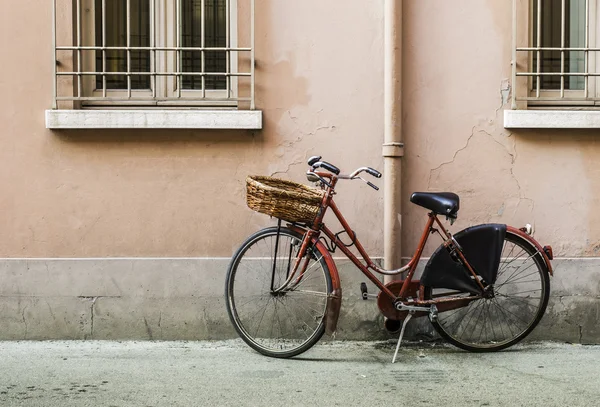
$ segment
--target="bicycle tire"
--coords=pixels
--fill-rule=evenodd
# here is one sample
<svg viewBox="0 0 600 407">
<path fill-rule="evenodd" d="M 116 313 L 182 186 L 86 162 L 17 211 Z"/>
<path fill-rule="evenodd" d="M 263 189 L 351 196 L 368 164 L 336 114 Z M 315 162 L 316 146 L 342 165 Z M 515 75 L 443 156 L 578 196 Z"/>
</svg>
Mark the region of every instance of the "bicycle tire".
<svg viewBox="0 0 600 407">
<path fill-rule="evenodd" d="M 548 272 L 545 262 L 535 246 L 516 234 L 507 231 L 503 244 L 503 249 L 496 282 L 494 284 L 494 296 L 490 298 L 482 298 L 471 302 L 465 307 L 438 313 L 437 318 L 431 321 L 433 326 L 440 336 L 452 344 L 462 349 L 473 352 L 489 352 L 502 350 L 514 345 L 529 335 L 541 320 L 548 304 L 550 288 Z M 460 294 L 444 295 L 444 290 L 424 287 L 424 298 L 429 301 L 435 294 L 435 298 L 467 297 L 472 294 L 464 293 Z M 516 248 L 520 249 L 514 254 Z"/>
<path fill-rule="evenodd" d="M 295 288 L 282 294 L 275 294 L 272 287 L 280 287 L 293 265 L 304 236 L 286 227 L 279 228 L 279 244 L 275 244 L 278 228 L 272 227 L 259 231 L 248 238 L 234 254 L 228 268 L 225 287 L 225 294 L 227 310 L 230 320 L 239 336 L 252 348 L 263 355 L 280 358 L 288 358 L 303 353 L 312 347 L 324 335 L 328 293 L 333 289 L 328 267 L 322 257 L 311 244 L 306 252 L 311 256 L 306 272 Z M 273 263 L 275 259 L 275 267 L 273 275 Z M 276 256 L 274 245 L 278 248 Z"/>
</svg>

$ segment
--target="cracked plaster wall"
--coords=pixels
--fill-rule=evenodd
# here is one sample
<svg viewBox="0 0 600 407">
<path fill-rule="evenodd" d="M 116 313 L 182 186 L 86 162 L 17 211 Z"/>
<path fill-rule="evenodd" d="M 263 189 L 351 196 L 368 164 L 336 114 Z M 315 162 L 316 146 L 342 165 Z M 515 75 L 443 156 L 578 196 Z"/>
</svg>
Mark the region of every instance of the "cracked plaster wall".
<svg viewBox="0 0 600 407">
<path fill-rule="evenodd" d="M 263 112 L 264 129 L 256 132 L 236 131 L 145 130 L 49 131 L 44 126 L 44 110 L 51 106 L 52 80 L 51 17 L 33 1 L 7 3 L 0 20 L 0 40 L 5 62 L 0 66 L 1 118 L 0 147 L 0 311 L 1 339 L 138 339 L 213 339 L 232 336 L 222 297 L 227 259 L 248 235 L 275 221 L 247 209 L 245 202 L 245 177 L 250 174 L 269 174 L 305 182 L 306 158 L 317 153 L 346 171 L 365 164 L 382 169 L 383 88 L 382 45 L 383 11 L 379 0 L 349 0 L 341 10 L 339 2 L 256 0 L 256 104 Z M 362 183 L 340 183 L 338 204 L 374 257 L 381 256 L 382 196 Z M 355 295 L 346 309 L 362 321 L 376 321 L 376 310 L 368 304 L 353 305 Z M 58 21 L 68 15 L 69 0 L 59 0 Z M 56 35 L 68 41 L 72 34 L 61 24 Z M 147 258 L 152 266 L 135 268 L 136 258 Z M 352 285 L 344 291 L 357 290 L 360 281 L 345 278 Z M 71 63 L 64 53 L 58 56 L 66 70 Z M 181 257 L 198 259 L 191 269 Z M 28 30 L 19 22 L 27 21 L 38 30 Z M 129 258 L 120 263 L 109 258 Z M 69 86 L 61 79 L 59 87 Z M 351 275 L 362 279 L 354 269 Z M 355 332 L 350 321 L 348 332 Z M 62 258 L 86 259 L 69 261 Z"/>
<path fill-rule="evenodd" d="M 459 5 L 426 0 L 404 2 L 404 36 L 403 119 L 406 150 L 403 191 L 406 200 L 404 218 L 408 220 L 404 229 L 403 251 L 407 255 L 415 249 L 423 222 L 424 210 L 407 202 L 411 191 L 454 191 L 462 197 L 459 219 L 452 229 L 456 231 L 473 224 L 485 222 L 500 222 L 520 226 L 526 223 L 534 224 L 536 236 L 541 242 L 552 244 L 558 257 L 597 255 L 600 219 L 593 209 L 600 196 L 595 186 L 600 164 L 600 150 L 593 133 L 510 131 L 503 128 L 503 110 L 510 107 L 511 85 L 508 79 L 511 74 L 511 3 L 499 0 L 465 1 Z"/>
<path fill-rule="evenodd" d="M 14 257 L 229 256 L 247 235 L 274 221 L 245 208 L 245 177 L 249 174 L 270 174 L 305 182 L 306 158 L 316 153 L 347 171 L 362 165 L 382 168 L 382 8 L 379 0 L 350 0 L 341 13 L 339 3 L 314 0 L 295 2 L 256 0 L 257 108 L 264 112 L 264 130 L 255 132 L 166 130 L 145 131 L 51 131 L 44 129 L 44 110 L 50 107 L 52 91 L 51 19 L 31 1 L 12 2 L 3 15 L 12 17 L 0 25 L 7 62 L 0 67 L 0 89 L 3 99 L 0 115 L 3 127 L 0 137 L 0 213 L 9 215 L 0 217 L 0 257 Z M 365 185 L 357 182 L 340 186 L 339 204 L 374 255 L 381 255 L 382 193 L 377 194 Z M 40 28 L 32 32 L 22 30 L 23 19 Z M 8 41 L 18 35 L 20 42 Z M 58 36 L 69 34 L 61 29 Z"/>
</svg>

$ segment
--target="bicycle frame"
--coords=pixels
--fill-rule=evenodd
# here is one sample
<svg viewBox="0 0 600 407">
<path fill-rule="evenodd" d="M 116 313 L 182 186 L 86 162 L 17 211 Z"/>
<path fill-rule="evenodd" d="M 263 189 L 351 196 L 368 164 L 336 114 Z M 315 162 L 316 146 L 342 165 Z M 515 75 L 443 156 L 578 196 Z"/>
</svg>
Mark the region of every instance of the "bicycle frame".
<svg viewBox="0 0 600 407">
<path fill-rule="evenodd" d="M 308 264 L 308 258 L 300 268 L 300 260 L 305 256 L 310 242 L 318 242 L 321 233 L 328 237 L 362 273 L 386 295 L 394 305 L 400 302 L 409 300 L 408 295 L 416 282 L 412 280 L 430 234 L 436 232 L 446 238 L 443 245 L 455 253 L 478 285 L 483 295 L 485 289 L 474 270 L 450 234 L 442 224 L 435 213 L 431 212 L 415 253 L 407 265 L 395 270 L 386 270 L 376 265 L 371 259 L 357 237 L 333 200 L 338 177 L 329 173 L 314 171 L 317 175 L 330 180 L 330 186 L 325 187 L 326 192 L 323 198 L 320 212 L 310 229 L 305 230 L 305 237 L 295 263 L 294 267 L 287 280 L 276 291 L 287 289 L 298 283 L 302 278 Z M 481 294 L 463 298 L 425 300 L 423 287 L 421 285 L 418 291 L 418 298 L 410 298 L 410 304 L 418 307 L 439 306 L 443 311 L 468 305 L 471 301 L 481 298 Z M 362 263 L 338 237 L 322 222 L 328 208 L 330 208 L 356 247 L 366 265 Z M 397 275 L 407 271 L 408 273 L 397 296 L 375 276 L 373 272 L 385 275 Z M 296 278 L 296 274 L 299 268 L 300 272 Z M 336 270 L 335 277 L 339 281 Z M 326 256 L 331 257 L 327 251 Z M 433 226 L 437 225 L 438 229 Z"/>
</svg>

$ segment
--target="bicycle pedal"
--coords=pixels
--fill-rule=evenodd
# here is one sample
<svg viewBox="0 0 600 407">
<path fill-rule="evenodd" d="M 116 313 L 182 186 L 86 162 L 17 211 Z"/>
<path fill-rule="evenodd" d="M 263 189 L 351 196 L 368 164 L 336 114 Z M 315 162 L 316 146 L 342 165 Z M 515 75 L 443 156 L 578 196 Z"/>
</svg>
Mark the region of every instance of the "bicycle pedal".
<svg viewBox="0 0 600 407">
<path fill-rule="evenodd" d="M 362 298 L 364 300 L 368 300 L 369 295 L 368 292 L 367 286 L 365 282 L 361 282 L 360 287 Z"/>
</svg>

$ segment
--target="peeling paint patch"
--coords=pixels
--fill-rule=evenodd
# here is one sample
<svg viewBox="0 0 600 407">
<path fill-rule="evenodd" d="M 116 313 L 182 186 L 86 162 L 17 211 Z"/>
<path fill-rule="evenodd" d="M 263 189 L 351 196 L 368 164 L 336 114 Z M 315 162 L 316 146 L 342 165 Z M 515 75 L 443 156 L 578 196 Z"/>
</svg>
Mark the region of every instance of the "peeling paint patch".
<svg viewBox="0 0 600 407">
<path fill-rule="evenodd" d="M 499 215 L 497 216 L 502 216 L 504 212 L 505 208 L 505 204 L 503 203 L 500 208 L 499 207 L 497 214 Z"/>
<path fill-rule="evenodd" d="M 500 93 L 501 97 L 501 107 L 508 103 L 510 95 L 511 90 L 511 86 L 509 80 L 507 79 L 503 79 L 501 83 Z"/>
</svg>

